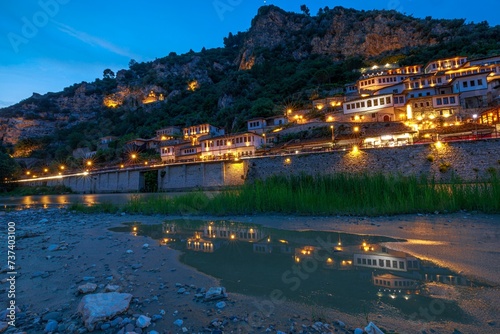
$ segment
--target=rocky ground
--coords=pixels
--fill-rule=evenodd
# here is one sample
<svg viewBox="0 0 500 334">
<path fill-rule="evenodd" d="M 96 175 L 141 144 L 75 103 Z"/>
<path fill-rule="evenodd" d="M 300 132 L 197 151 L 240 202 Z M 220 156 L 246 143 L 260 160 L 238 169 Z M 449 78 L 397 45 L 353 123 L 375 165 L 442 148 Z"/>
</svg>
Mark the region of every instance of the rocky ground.
<svg viewBox="0 0 500 334">
<path fill-rule="evenodd" d="M 407 243 L 397 243 L 395 247 L 441 263 L 489 283 L 495 287 L 475 290 L 457 287 L 452 293 L 461 295 L 460 304 L 474 319 L 473 323 L 464 324 L 412 321 L 401 318 L 396 311 L 385 305 L 379 305 L 379 310 L 372 314 L 346 314 L 339 310 L 324 309 L 311 311 L 311 306 L 292 303 L 282 304 L 272 297 L 258 298 L 239 295 L 228 291 L 228 299 L 205 301 L 201 297 L 208 288 L 219 286 L 218 281 L 178 262 L 179 253 L 146 237 L 135 237 L 129 234 L 110 232 L 109 228 L 125 222 L 137 221 L 147 224 L 161 223 L 167 216 L 87 215 L 70 212 L 64 209 L 32 209 L 22 211 L 0 212 L 2 231 L 0 236 L 2 264 L 0 301 L 4 306 L 14 299 L 16 304 L 15 327 L 9 325 L 8 310 L 0 314 L 0 333 L 85 333 L 91 330 L 97 333 L 353 333 L 357 327 L 365 328 L 368 318 L 386 330 L 401 333 L 500 333 L 498 300 L 500 296 L 498 285 L 500 216 L 460 214 L 450 215 L 423 215 L 370 218 L 348 217 L 298 217 L 280 216 L 225 217 L 238 221 L 259 223 L 267 226 L 294 229 L 338 230 L 354 233 L 385 235 L 412 239 Z M 15 282 L 15 299 L 8 296 L 12 286 L 8 272 L 13 270 L 4 266 L 7 256 L 8 222 L 14 222 L 16 230 L 15 267 L 17 274 Z M 110 301 L 112 296 L 115 309 L 106 305 L 102 311 L 108 316 L 104 319 L 92 319 L 90 313 L 93 303 Z M 314 313 L 323 315 L 320 323 Z M 459 246 L 464 252 L 456 252 Z"/>
</svg>

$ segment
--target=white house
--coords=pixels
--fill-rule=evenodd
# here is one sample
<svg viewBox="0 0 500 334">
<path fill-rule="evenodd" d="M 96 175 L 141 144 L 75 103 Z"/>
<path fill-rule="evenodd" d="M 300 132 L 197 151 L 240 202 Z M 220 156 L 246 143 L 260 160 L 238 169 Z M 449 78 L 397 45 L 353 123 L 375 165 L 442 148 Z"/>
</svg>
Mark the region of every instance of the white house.
<svg viewBox="0 0 500 334">
<path fill-rule="evenodd" d="M 456 57 L 445 59 L 440 59 L 427 63 L 424 70 L 425 73 L 433 73 L 445 70 L 454 69 L 458 68 L 464 65 L 467 61 L 467 57 L 462 57 L 458 56 L 460 57 Z"/>
<path fill-rule="evenodd" d="M 456 77 L 450 82 L 453 88 L 453 93 L 460 94 L 460 103 L 462 107 L 467 109 L 472 108 L 487 107 L 488 79 L 489 73 L 478 73 L 474 74 Z"/>
<path fill-rule="evenodd" d="M 264 145 L 264 141 L 263 136 L 252 132 L 247 132 L 236 134 L 200 139 L 201 149 L 200 156 L 204 160 L 236 158 L 254 155 L 256 150 Z"/>
<path fill-rule="evenodd" d="M 262 118 L 264 117 L 251 119 L 247 121 L 247 128 L 249 132 L 253 132 L 255 133 L 262 134 L 266 132 L 286 124 L 288 123 L 288 117 L 283 115 L 279 115 L 281 116 L 277 116 Z"/>
<path fill-rule="evenodd" d="M 394 290 L 415 290 L 419 288 L 419 283 L 417 280 L 403 277 L 392 274 L 387 273 L 380 275 L 373 275 L 372 280 L 373 285 L 387 289 Z"/>
<path fill-rule="evenodd" d="M 180 128 L 175 126 L 171 126 L 157 130 L 156 131 L 156 139 L 159 140 L 166 140 L 171 139 L 175 136 L 180 136 L 182 133 Z"/>
<path fill-rule="evenodd" d="M 224 129 L 206 123 L 206 124 L 195 125 L 193 126 L 187 127 L 182 130 L 185 140 L 190 140 L 194 143 L 197 143 L 199 138 L 203 136 L 217 136 L 224 135 Z"/>
<path fill-rule="evenodd" d="M 382 121 L 386 122 L 394 120 L 394 102 L 392 94 L 371 96 L 349 101 L 343 104 L 343 110 L 345 115 L 350 115 L 355 120 L 357 118 L 367 122 L 377 122 Z"/>
<path fill-rule="evenodd" d="M 394 271 L 400 271 L 405 272 L 420 269 L 420 261 L 416 258 L 407 253 L 389 250 L 384 247 L 381 247 L 381 251 L 378 250 L 372 251 L 373 247 L 365 247 L 365 251 L 362 253 L 354 253 L 353 265 L 359 267 L 366 267 L 374 269 L 379 269 Z"/>
</svg>

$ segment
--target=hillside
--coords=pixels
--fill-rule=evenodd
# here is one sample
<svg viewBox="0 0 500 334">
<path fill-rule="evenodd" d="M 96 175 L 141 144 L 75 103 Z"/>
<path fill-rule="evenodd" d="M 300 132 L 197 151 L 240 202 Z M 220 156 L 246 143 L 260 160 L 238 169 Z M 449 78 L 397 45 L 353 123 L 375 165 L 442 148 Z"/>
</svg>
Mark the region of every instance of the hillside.
<svg viewBox="0 0 500 334">
<path fill-rule="evenodd" d="M 128 68 L 115 73 L 105 69 L 103 79 L 71 85 L 60 92 L 41 95 L 35 94 L 13 106 L 0 110 L 0 136 L 2 143 L 14 156 L 64 160 L 77 148 L 96 150 L 99 137 L 111 135 L 121 137 L 122 141 L 136 137 L 151 138 L 157 128 L 170 125 L 185 126 L 205 122 L 224 127 L 228 133 L 243 130 L 246 120 L 253 117 L 280 114 L 288 107 L 308 108 L 311 99 L 339 93 L 344 84 L 356 80 L 358 76 L 356 69 L 375 63 L 398 62 L 402 64 L 423 63 L 433 59 L 459 55 L 478 57 L 500 52 L 500 26 L 489 27 L 487 23 L 465 24 L 463 20 L 418 19 L 392 11 L 360 11 L 339 7 L 322 9 L 316 16 L 286 12 L 274 6 L 260 7 L 247 32 L 231 33 L 224 39 L 224 48 L 212 49 L 178 55 L 174 53 L 151 62 L 139 63 L 131 60 Z M 120 153 L 120 143 L 115 150 L 106 153 L 103 159 L 115 159 Z"/>
</svg>

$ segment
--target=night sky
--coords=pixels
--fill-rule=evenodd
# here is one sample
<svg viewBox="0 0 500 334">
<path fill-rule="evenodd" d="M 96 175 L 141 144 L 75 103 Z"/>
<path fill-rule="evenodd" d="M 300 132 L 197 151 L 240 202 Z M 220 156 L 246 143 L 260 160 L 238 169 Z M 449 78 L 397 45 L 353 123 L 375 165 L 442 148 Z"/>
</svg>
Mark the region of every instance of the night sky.
<svg viewBox="0 0 500 334">
<path fill-rule="evenodd" d="M 464 18 L 469 22 L 488 21 L 491 26 L 500 24 L 498 13 L 498 0 L 488 0 L 476 1 L 466 6 L 460 2 L 448 0 L 435 1 L 425 0 L 368 0 L 332 1 L 277 0 L 273 1 L 243 0 L 148 1 L 116 0 L 100 1 L 94 0 L 25 0 L 21 1 L 3 1 L 0 15 L 0 108 L 30 97 L 33 92 L 41 93 L 61 91 L 64 87 L 83 81 L 89 82 L 102 77 L 103 70 L 109 68 L 115 71 L 127 67 L 130 60 L 149 61 L 166 56 L 172 51 L 181 54 L 193 50 L 197 52 L 204 48 L 223 47 L 223 39 L 230 32 L 247 31 L 260 5 L 273 4 L 288 11 L 300 12 L 300 4 L 306 4 L 314 16 L 319 8 L 341 6 L 358 9 L 394 9 L 418 18 L 429 16 L 436 18 Z"/>
</svg>

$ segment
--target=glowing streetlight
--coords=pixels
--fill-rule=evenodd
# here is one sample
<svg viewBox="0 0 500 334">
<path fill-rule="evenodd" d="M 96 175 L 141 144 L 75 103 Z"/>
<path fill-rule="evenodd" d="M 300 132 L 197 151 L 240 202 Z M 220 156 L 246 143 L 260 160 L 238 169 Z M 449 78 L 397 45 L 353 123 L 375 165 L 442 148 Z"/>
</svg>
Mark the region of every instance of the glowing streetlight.
<svg viewBox="0 0 500 334">
<path fill-rule="evenodd" d="M 334 126 L 332 125 L 330 127 L 331 131 L 331 135 L 332 145 L 334 141 Z"/>
<path fill-rule="evenodd" d="M 63 165 L 62 164 L 59 168 L 61 169 L 59 170 L 65 170 L 65 166 Z"/>
<path fill-rule="evenodd" d="M 472 116 L 474 120 L 475 126 L 475 137 L 477 140 L 477 120 L 478 116 L 477 114 L 473 114 Z"/>
</svg>

